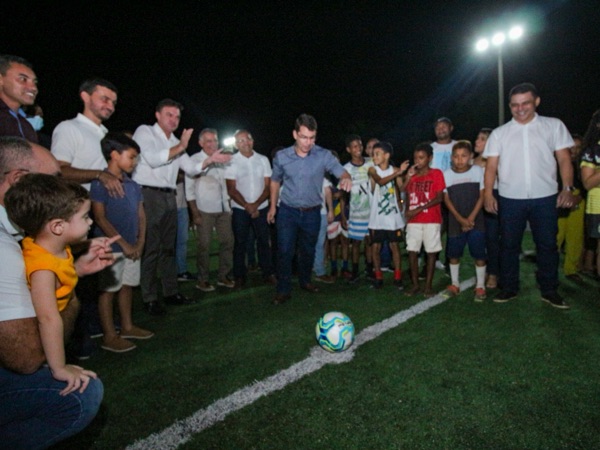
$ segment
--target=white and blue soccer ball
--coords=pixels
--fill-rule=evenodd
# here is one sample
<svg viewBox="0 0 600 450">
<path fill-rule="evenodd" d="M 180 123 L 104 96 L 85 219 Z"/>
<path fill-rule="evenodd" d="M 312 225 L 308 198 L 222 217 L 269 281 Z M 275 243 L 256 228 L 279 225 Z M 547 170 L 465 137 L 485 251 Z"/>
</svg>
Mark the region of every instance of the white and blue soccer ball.
<svg viewBox="0 0 600 450">
<path fill-rule="evenodd" d="M 354 324 L 348 316 L 341 312 L 333 311 L 325 314 L 319 319 L 316 325 L 316 339 L 319 345 L 325 350 L 332 353 L 345 351 L 354 343 L 355 331 Z"/>
</svg>

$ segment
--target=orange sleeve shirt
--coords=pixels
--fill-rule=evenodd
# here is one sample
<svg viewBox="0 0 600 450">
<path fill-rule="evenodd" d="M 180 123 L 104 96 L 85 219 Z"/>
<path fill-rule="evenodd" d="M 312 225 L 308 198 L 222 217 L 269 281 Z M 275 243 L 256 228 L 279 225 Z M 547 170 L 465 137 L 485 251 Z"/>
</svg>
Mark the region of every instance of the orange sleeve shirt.
<svg viewBox="0 0 600 450">
<path fill-rule="evenodd" d="M 57 279 L 56 295 L 58 310 L 60 311 L 64 310 L 71 298 L 78 279 L 74 264 L 74 259 L 70 247 L 66 246 L 67 258 L 60 258 L 54 255 L 35 243 L 31 237 L 25 237 L 22 242 L 23 253 L 26 269 L 26 276 L 28 284 L 31 288 L 31 274 L 36 271 L 41 270 L 48 270 L 54 273 Z"/>
</svg>

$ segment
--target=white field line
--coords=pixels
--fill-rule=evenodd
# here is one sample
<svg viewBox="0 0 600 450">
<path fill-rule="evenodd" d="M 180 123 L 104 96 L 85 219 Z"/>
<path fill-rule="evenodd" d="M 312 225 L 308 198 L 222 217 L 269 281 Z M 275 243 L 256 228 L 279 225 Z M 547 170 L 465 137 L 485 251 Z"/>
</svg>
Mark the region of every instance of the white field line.
<svg viewBox="0 0 600 450">
<path fill-rule="evenodd" d="M 218 400 L 211 405 L 198 411 L 188 418 L 177 421 L 172 425 L 159 432 L 137 441 L 126 448 L 127 450 L 174 449 L 190 440 L 196 434 L 225 419 L 227 415 L 242 408 L 271 393 L 282 389 L 303 377 L 318 370 L 327 364 L 338 364 L 351 361 L 357 348 L 387 331 L 447 300 L 441 293 L 396 314 L 391 317 L 366 328 L 356 335 L 354 344 L 346 351 L 339 353 L 330 353 L 323 350 L 318 346 L 312 348 L 309 357 L 270 377 L 247 386 L 224 398 Z M 474 285 L 476 279 L 472 278 L 461 283 L 461 292 Z"/>
</svg>

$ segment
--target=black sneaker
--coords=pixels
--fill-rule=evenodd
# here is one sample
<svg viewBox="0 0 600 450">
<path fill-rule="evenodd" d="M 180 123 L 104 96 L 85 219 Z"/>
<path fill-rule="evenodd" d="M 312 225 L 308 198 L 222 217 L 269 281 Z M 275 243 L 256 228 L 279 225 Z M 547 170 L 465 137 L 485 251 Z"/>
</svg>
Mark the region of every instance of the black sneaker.
<svg viewBox="0 0 600 450">
<path fill-rule="evenodd" d="M 504 303 L 509 301 L 517 297 L 517 294 L 513 292 L 507 291 L 501 291 L 493 300 L 493 302 L 498 303 Z"/>
<path fill-rule="evenodd" d="M 163 300 L 166 304 L 175 305 L 181 305 L 192 304 L 196 303 L 195 300 L 189 298 L 179 293 L 177 294 L 165 297 Z"/>
<path fill-rule="evenodd" d="M 541 300 L 548 303 L 552 306 L 559 309 L 569 309 L 570 307 L 564 301 L 564 300 L 561 295 L 555 292 L 551 292 L 553 293 L 544 294 L 542 295 Z"/>
<path fill-rule="evenodd" d="M 197 277 L 196 277 L 189 272 L 185 272 L 177 275 L 177 280 L 186 282 L 187 281 L 195 281 Z"/>
<path fill-rule="evenodd" d="M 373 289 L 381 289 L 383 285 L 383 280 L 377 280 L 377 279 L 373 281 L 370 287 Z"/>
<path fill-rule="evenodd" d="M 166 315 L 167 311 L 162 303 L 158 301 L 152 301 L 145 304 L 145 307 L 148 313 L 149 314 L 155 316 L 162 316 Z"/>
<path fill-rule="evenodd" d="M 404 289 L 404 287 L 401 279 L 396 279 L 398 280 L 394 280 L 393 284 L 399 291 L 403 291 Z"/>
<path fill-rule="evenodd" d="M 425 280 L 427 275 L 426 265 L 424 265 L 418 275 L 418 279 L 421 280 Z"/>
<path fill-rule="evenodd" d="M 348 283 L 353 284 L 357 283 L 359 281 L 360 277 L 361 276 L 357 273 L 352 273 L 351 277 L 348 279 Z"/>
</svg>

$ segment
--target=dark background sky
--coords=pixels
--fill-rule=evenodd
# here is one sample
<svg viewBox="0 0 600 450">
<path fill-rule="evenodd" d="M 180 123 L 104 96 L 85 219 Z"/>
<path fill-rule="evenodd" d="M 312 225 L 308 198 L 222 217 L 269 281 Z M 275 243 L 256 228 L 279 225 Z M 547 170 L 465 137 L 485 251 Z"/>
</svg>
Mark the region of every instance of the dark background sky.
<svg viewBox="0 0 600 450">
<path fill-rule="evenodd" d="M 161 2 L 160 6 L 131 2 L 103 2 L 101 6 L 64 7 L 51 4 L 14 3 L 3 9 L 0 27 L 4 52 L 19 55 L 31 61 L 41 83 L 38 101 L 45 113 L 45 131 L 49 133 L 58 122 L 72 117 L 82 109 L 76 90 L 83 79 L 96 75 L 112 81 L 120 89 L 117 111 L 106 124 L 110 130 L 133 130 L 142 123 L 154 123 L 153 108 L 160 99 L 170 97 L 184 103 L 182 126 L 195 128 L 194 143 L 201 127 L 217 127 L 222 138 L 243 127 L 253 131 L 256 149 L 267 155 L 276 145 L 290 145 L 293 121 L 302 111 L 315 115 L 319 124 L 319 144 L 342 152 L 344 135 L 357 132 L 365 139 L 374 135 L 392 141 L 399 157 L 408 155 L 416 142 L 433 139 L 432 123 L 437 116 L 449 116 L 455 123 L 454 137 L 473 139 L 481 126 L 497 126 L 497 55 L 474 53 L 475 39 L 518 22 L 527 30 L 522 41 L 504 46 L 505 90 L 522 81 L 531 81 L 538 87 L 542 100 L 539 113 L 561 118 L 572 132 L 583 133 L 593 112 L 600 107 L 600 7 L 598 1 L 421 1 L 367 2 L 315 1 L 271 3 L 218 1 L 212 2 Z"/>
</svg>

